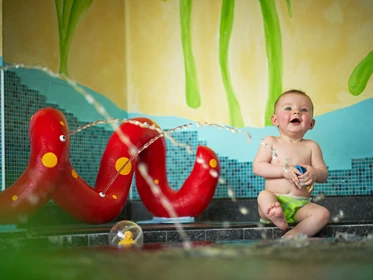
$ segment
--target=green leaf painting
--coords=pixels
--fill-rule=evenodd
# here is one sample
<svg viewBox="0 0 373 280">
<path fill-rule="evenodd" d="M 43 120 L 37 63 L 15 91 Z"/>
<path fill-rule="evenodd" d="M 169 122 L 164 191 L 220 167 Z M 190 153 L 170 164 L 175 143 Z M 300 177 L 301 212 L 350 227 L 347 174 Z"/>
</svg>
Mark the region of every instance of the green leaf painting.
<svg viewBox="0 0 373 280">
<path fill-rule="evenodd" d="M 192 108 L 196 108 L 200 107 L 201 103 L 200 93 L 198 80 L 196 66 L 192 50 L 191 22 L 192 0 L 180 0 L 180 16 L 181 36 L 182 46 L 184 58 L 185 76 L 186 96 L 186 102 L 188 106 Z"/>
<path fill-rule="evenodd" d="M 70 50 L 72 40 L 74 32 L 77 26 L 83 15 L 88 9 L 92 5 L 93 0 L 55 0 L 55 4 L 56 8 L 58 23 L 59 42 L 60 58 L 60 64 L 59 73 L 68 76 L 68 58 Z"/>
<path fill-rule="evenodd" d="M 289 17 L 292 17 L 292 13 L 293 15 L 292 11 L 292 7 L 291 0 L 286 0 L 286 3 L 288 11 Z"/>
<path fill-rule="evenodd" d="M 348 86 L 349 90 L 352 95 L 357 96 L 361 94 L 364 90 L 373 72 L 373 49 L 357 66 L 353 71 L 350 77 L 348 82 Z"/>
<path fill-rule="evenodd" d="M 282 38 L 275 0 L 259 0 L 263 18 L 268 69 L 268 86 L 269 90 L 265 113 L 265 126 L 271 125 L 270 118 L 273 112 L 274 103 L 277 98 L 282 92 L 282 73 L 283 69 L 282 46 Z M 220 20 L 219 61 L 222 79 L 225 88 L 229 113 L 230 125 L 237 127 L 243 127 L 244 123 L 239 102 L 236 97 L 230 77 L 229 64 L 229 49 L 230 39 L 233 27 L 234 17 L 235 0 L 222 0 L 222 4 Z M 201 103 L 198 81 L 196 66 L 192 51 L 191 34 L 191 18 L 192 0 L 180 0 L 180 14 L 181 36 L 184 59 L 184 63 L 186 79 L 186 101 L 188 106 L 192 108 L 198 108 Z M 289 17 L 293 16 L 291 0 L 286 0 Z"/>
<path fill-rule="evenodd" d="M 239 103 L 235 95 L 232 84 L 229 72 L 228 60 L 229 48 L 229 44 L 233 26 L 235 0 L 223 0 L 222 4 L 220 22 L 220 28 L 219 51 L 219 60 L 221 71 L 222 78 L 226 93 L 228 105 L 230 121 L 230 125 L 237 127 L 243 127 L 244 123 Z"/>
<path fill-rule="evenodd" d="M 268 86 L 269 90 L 265 113 L 265 125 L 268 126 L 272 125 L 271 122 L 271 116 L 273 113 L 273 106 L 277 98 L 281 95 L 282 91 L 282 74 L 283 68 L 282 45 L 282 37 L 280 27 L 279 19 L 276 8 L 275 0 L 259 0 L 262 12 L 262 15 L 264 23 L 264 28 L 266 49 L 268 68 Z"/>
</svg>

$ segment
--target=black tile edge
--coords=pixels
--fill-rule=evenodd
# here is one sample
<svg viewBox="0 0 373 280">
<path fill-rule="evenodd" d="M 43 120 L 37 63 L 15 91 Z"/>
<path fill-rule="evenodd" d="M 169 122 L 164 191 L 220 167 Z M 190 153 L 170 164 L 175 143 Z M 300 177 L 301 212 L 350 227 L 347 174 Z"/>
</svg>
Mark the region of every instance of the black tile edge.
<svg viewBox="0 0 373 280">
<path fill-rule="evenodd" d="M 165 231 L 147 231 L 149 232 L 144 232 L 144 243 L 166 243 L 167 241 L 167 232 Z"/>
<path fill-rule="evenodd" d="M 69 247 L 88 246 L 89 242 L 88 243 L 89 236 L 87 235 L 61 235 L 57 236 L 50 236 L 48 237 L 49 241 L 49 247 L 52 248 Z"/>
<path fill-rule="evenodd" d="M 206 230 L 187 230 L 189 231 L 185 231 L 185 233 L 191 242 L 192 241 L 205 241 L 206 239 Z M 184 241 L 179 232 L 175 231 L 168 231 L 167 234 L 167 243 L 181 242 Z"/>
<path fill-rule="evenodd" d="M 243 240 L 243 229 L 210 229 L 206 230 L 206 241 L 228 240 Z"/>
<path fill-rule="evenodd" d="M 335 236 L 339 233 L 345 233 L 358 236 L 363 236 L 372 235 L 373 233 L 373 225 L 371 224 L 369 225 L 356 225 L 352 227 L 348 225 L 336 225 L 328 226 L 327 230 L 328 229 L 331 230 L 332 228 L 333 232 L 333 236 Z"/>
<path fill-rule="evenodd" d="M 88 246 L 96 246 L 109 245 L 109 239 L 108 241 L 109 234 L 107 233 L 103 233 L 105 234 L 92 234 L 88 235 Z"/>
<path fill-rule="evenodd" d="M 244 239 L 247 240 L 252 240 L 269 239 L 273 239 L 274 237 L 274 230 L 273 228 L 259 227 L 257 228 L 253 228 L 243 229 Z"/>
</svg>

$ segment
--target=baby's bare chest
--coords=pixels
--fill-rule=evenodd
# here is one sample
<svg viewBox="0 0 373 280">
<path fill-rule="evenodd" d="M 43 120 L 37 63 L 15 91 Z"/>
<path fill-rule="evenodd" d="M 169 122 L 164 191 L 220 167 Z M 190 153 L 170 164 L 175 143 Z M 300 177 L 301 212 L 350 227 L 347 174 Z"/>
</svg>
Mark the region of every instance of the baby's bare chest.
<svg viewBox="0 0 373 280">
<path fill-rule="evenodd" d="M 272 159 L 271 163 L 277 165 L 282 165 L 286 163 L 290 165 L 305 164 L 310 164 L 311 161 L 312 151 L 307 145 L 298 143 L 299 144 L 285 144 L 279 143 L 273 145 L 272 154 Z"/>
</svg>

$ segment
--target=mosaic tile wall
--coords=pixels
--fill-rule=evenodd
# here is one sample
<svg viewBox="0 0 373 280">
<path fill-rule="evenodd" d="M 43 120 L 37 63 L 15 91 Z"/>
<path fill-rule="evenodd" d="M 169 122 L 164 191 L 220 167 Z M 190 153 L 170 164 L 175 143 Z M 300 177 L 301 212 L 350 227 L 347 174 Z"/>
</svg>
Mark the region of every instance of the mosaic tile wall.
<svg viewBox="0 0 373 280">
<path fill-rule="evenodd" d="M 79 121 L 71 114 L 66 112 L 55 104 L 47 103 L 45 96 L 40 94 L 36 91 L 28 88 L 20 83 L 20 78 L 13 72 L 7 71 L 5 77 L 5 140 L 6 152 L 5 156 L 6 166 L 6 187 L 12 185 L 23 172 L 28 163 L 29 153 L 28 128 L 29 120 L 33 113 L 42 108 L 47 107 L 52 107 L 61 110 L 64 114 L 67 120 L 70 130 L 74 129 L 85 124 Z M 94 185 L 102 154 L 108 139 L 112 133 L 101 127 L 95 127 L 91 129 L 87 129 L 80 133 L 72 135 L 71 140 L 71 148 L 70 152 L 71 162 L 73 166 L 81 177 L 90 185 Z"/>
<path fill-rule="evenodd" d="M 6 163 L 6 187 L 10 186 L 22 173 L 27 164 L 29 153 L 28 130 L 29 118 L 37 110 L 44 107 L 53 107 L 62 111 L 66 117 L 71 131 L 85 124 L 79 121 L 71 114 L 66 112 L 55 104 L 48 104 L 44 96 L 20 83 L 20 79 L 14 72 L 8 71 L 5 76 L 5 127 L 6 153 L 5 157 Z M 90 186 L 94 185 L 100 162 L 102 153 L 112 132 L 102 127 L 95 126 L 73 135 L 71 139 L 71 162 L 78 173 Z M 326 195 L 373 195 L 373 185 L 372 158 L 352 159 L 351 169 L 330 171 L 328 182 L 316 185 L 314 194 L 322 193 Z M 225 157 L 220 157 L 221 169 L 221 176 L 227 183 L 223 185 L 218 185 L 214 198 L 228 198 L 228 187 L 233 188 L 236 198 L 254 198 L 263 188 L 264 180 L 252 173 L 252 162 L 241 162 Z M 185 148 L 174 146 L 167 139 L 167 168 L 169 184 L 173 189 L 178 189 L 190 173 L 193 167 L 195 159 L 195 154 L 188 154 Z M 172 134 L 173 138 L 178 142 L 190 145 L 194 153 L 199 145 L 207 144 L 198 140 L 198 131 L 182 131 Z M 132 190 L 132 199 L 140 199 L 134 186 Z"/>
</svg>

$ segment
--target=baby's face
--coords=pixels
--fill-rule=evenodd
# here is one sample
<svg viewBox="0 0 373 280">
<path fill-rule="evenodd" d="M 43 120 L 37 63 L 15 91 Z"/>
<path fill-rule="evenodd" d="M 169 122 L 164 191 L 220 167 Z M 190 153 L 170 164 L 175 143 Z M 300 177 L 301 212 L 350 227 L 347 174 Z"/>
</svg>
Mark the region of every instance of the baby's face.
<svg viewBox="0 0 373 280">
<path fill-rule="evenodd" d="M 300 94 L 294 93 L 290 93 L 282 96 L 278 102 L 276 106 L 275 113 L 272 117 L 273 124 L 279 127 L 280 131 L 284 133 L 295 134 L 302 136 L 310 129 L 312 129 L 314 125 L 313 114 L 313 106 L 311 100 L 306 96 Z"/>
</svg>

